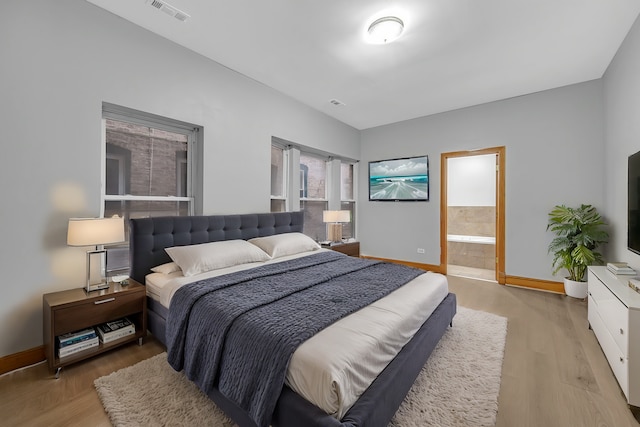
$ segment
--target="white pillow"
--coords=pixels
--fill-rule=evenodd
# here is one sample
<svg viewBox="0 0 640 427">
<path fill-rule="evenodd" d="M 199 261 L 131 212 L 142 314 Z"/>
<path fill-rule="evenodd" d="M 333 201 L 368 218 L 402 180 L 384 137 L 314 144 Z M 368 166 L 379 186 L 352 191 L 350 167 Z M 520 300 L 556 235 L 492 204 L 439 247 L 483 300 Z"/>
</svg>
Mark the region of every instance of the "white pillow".
<svg viewBox="0 0 640 427">
<path fill-rule="evenodd" d="M 281 257 L 319 249 L 320 245 L 308 236 L 298 232 L 294 232 L 250 239 L 248 242 L 255 245 L 271 256 L 273 258 L 277 258 Z"/>
<path fill-rule="evenodd" d="M 163 264 L 154 267 L 150 270 L 157 273 L 168 274 L 175 272 L 180 271 L 180 267 L 174 262 L 171 262 Z"/>
<path fill-rule="evenodd" d="M 270 259 L 269 255 L 265 252 L 257 247 L 243 240 L 230 240 L 194 245 L 170 247 L 165 249 L 173 261 L 182 269 L 183 273 L 186 277 L 213 270 L 237 265 L 246 263 L 266 261 Z"/>
</svg>

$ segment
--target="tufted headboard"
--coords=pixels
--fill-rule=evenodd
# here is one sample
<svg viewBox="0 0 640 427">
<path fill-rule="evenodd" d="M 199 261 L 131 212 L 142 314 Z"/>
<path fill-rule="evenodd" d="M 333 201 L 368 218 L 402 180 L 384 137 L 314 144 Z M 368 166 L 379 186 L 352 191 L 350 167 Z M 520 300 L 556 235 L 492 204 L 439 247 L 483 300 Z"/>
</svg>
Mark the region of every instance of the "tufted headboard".
<svg viewBox="0 0 640 427">
<path fill-rule="evenodd" d="M 239 239 L 247 240 L 252 238 L 292 232 L 302 232 L 304 215 L 302 211 L 292 212 L 229 215 L 163 217 L 130 219 L 130 277 L 140 283 L 144 284 L 146 275 L 150 273 L 152 267 L 172 261 L 165 251 L 165 247 L 180 246 L 226 240 Z"/>
</svg>

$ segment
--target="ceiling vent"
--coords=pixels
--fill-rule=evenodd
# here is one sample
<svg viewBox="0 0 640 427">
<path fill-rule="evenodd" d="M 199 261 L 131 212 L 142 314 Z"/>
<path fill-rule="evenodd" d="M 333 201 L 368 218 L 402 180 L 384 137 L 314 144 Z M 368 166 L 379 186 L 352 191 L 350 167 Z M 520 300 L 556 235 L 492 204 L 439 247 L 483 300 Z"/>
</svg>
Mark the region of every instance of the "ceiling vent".
<svg viewBox="0 0 640 427">
<path fill-rule="evenodd" d="M 190 18 L 190 15 L 165 2 L 158 0 L 148 0 L 146 4 L 149 4 L 155 8 L 162 11 L 171 16 L 183 22 Z"/>
</svg>

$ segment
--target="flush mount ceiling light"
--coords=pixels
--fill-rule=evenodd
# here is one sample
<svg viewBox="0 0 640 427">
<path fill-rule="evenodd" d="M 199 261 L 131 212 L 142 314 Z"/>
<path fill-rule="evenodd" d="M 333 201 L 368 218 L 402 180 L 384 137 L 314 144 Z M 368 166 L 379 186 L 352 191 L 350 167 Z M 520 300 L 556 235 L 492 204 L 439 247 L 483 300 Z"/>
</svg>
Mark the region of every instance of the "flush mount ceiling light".
<svg viewBox="0 0 640 427">
<path fill-rule="evenodd" d="M 397 39 L 402 34 L 404 27 L 404 23 L 400 18 L 393 16 L 386 16 L 373 21 L 368 29 L 368 38 L 371 43 L 383 44 L 391 42 Z"/>
</svg>

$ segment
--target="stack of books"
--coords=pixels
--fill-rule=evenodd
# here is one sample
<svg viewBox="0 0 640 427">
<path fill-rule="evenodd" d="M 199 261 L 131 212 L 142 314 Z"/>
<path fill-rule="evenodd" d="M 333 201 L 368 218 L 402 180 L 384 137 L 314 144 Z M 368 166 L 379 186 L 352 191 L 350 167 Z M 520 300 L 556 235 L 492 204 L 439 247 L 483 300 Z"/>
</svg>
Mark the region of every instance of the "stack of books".
<svg viewBox="0 0 640 427">
<path fill-rule="evenodd" d="M 135 326 L 128 318 L 124 318 L 101 324 L 96 327 L 100 339 L 103 343 L 107 343 L 127 336 L 135 334 Z"/>
<path fill-rule="evenodd" d="M 321 245 L 321 247 L 325 248 L 341 245 L 346 242 L 341 241 L 337 242 L 331 241 L 319 241 L 321 242 L 317 242 Z"/>
<path fill-rule="evenodd" d="M 608 270 L 617 275 L 635 275 L 636 271 L 628 266 L 628 264 L 623 262 L 609 262 L 611 263 L 607 263 L 607 266 Z"/>
<path fill-rule="evenodd" d="M 58 356 L 61 358 L 80 352 L 99 345 L 99 341 L 94 328 L 88 328 L 78 331 L 72 332 L 58 336 L 57 338 L 58 342 Z"/>
</svg>

